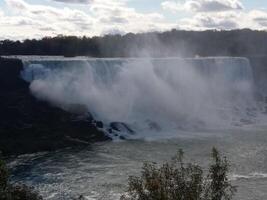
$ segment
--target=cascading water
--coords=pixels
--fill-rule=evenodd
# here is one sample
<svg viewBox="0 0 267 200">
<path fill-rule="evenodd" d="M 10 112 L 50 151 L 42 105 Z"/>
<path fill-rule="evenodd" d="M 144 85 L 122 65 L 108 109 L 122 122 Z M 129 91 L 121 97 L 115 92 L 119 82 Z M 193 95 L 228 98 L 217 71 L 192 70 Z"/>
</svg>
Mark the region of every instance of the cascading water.
<svg viewBox="0 0 267 200">
<path fill-rule="evenodd" d="M 103 121 L 106 127 L 114 122 L 118 122 L 119 128 L 129 137 L 135 138 L 156 136 L 165 137 L 173 137 L 178 130 L 188 130 L 216 128 L 224 128 L 235 125 L 240 125 L 253 122 L 258 108 L 254 96 L 254 87 L 252 71 L 249 61 L 245 58 L 233 58 L 221 57 L 215 58 L 181 59 L 177 58 L 155 59 L 94 59 L 78 58 L 74 59 L 54 58 L 24 58 L 24 70 L 21 77 L 30 82 L 30 89 L 34 96 L 65 109 L 70 105 L 84 105 L 95 119 Z M 131 135 L 132 130 L 136 133 Z"/>
</svg>

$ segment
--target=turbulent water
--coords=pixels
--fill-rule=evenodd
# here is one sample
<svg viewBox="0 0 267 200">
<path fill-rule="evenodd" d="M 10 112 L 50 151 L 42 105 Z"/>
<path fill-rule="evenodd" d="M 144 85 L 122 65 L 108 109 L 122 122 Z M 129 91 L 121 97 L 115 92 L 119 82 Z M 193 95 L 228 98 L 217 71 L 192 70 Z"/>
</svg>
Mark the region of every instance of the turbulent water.
<svg viewBox="0 0 267 200">
<path fill-rule="evenodd" d="M 137 140 L 133 141 L 113 142 L 103 143 L 94 145 L 90 148 L 77 150 L 67 150 L 50 153 L 44 153 L 22 156 L 9 163 L 13 176 L 12 180 L 16 182 L 22 182 L 34 187 L 41 192 L 45 199 L 54 200 L 70 200 L 82 194 L 89 200 L 119 200 L 120 195 L 126 191 L 127 177 L 131 175 L 138 175 L 144 161 L 155 161 L 159 163 L 170 159 L 176 152 L 179 148 L 183 148 L 187 159 L 196 162 L 203 166 L 207 166 L 210 160 L 210 152 L 212 147 L 215 146 L 228 157 L 231 163 L 231 171 L 229 177 L 238 188 L 235 200 L 263 200 L 267 199 L 267 194 L 266 190 L 267 182 L 267 126 L 266 128 L 261 130 L 241 131 L 219 131 L 201 133 L 187 138 L 174 139 L 170 140 L 144 141 Z"/>
<path fill-rule="evenodd" d="M 205 167 L 208 163 L 209 152 L 212 146 L 217 146 L 221 150 L 226 153 L 233 165 L 230 177 L 240 187 L 236 198 L 241 200 L 267 199 L 266 187 L 267 183 L 267 144 L 265 107 L 262 102 L 258 101 L 259 92 L 256 87 L 252 68 L 248 59 L 224 57 L 214 58 L 182 59 L 176 58 L 154 59 L 99 59 L 48 57 L 23 57 L 24 69 L 21 73 L 22 78 L 30 83 L 30 90 L 35 97 L 49 102 L 68 111 L 74 105 L 81 105 L 96 119 L 104 123 L 104 131 L 116 140 L 116 135 L 135 140 L 118 141 L 96 144 L 87 149 L 77 150 L 66 150 L 53 153 L 45 153 L 21 156 L 8 164 L 13 167 L 14 181 L 23 181 L 34 186 L 44 195 L 45 199 L 69 199 L 83 194 L 89 199 L 119 199 L 120 194 L 124 191 L 128 175 L 138 174 L 143 161 L 153 161 L 162 162 L 169 159 L 179 148 L 183 148 L 188 154 L 188 158 L 199 162 Z M 108 128 L 116 122 L 119 134 L 109 133 Z"/>
</svg>

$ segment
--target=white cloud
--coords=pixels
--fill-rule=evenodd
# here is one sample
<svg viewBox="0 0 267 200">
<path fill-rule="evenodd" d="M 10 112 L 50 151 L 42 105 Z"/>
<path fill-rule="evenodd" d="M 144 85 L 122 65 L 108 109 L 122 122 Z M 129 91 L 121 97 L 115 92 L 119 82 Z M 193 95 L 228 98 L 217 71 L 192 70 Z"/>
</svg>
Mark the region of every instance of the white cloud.
<svg viewBox="0 0 267 200">
<path fill-rule="evenodd" d="M 173 1 L 167 0 L 169 1 L 165 1 L 161 3 L 162 8 L 165 10 L 174 12 L 182 10 L 184 10 L 184 5 L 179 3 L 180 2 Z"/>
<path fill-rule="evenodd" d="M 65 34 L 74 34 L 81 35 L 84 27 L 88 30 L 93 26 L 94 20 L 90 16 L 79 10 L 71 9 L 67 7 L 60 9 L 48 6 L 38 5 L 31 5 L 21 0 L 6 0 L 6 2 L 13 15 L 5 16 L 1 22 L 2 28 L 4 24 L 8 29 L 14 30 L 18 30 L 12 33 L 17 34 L 15 33 L 23 31 L 26 37 L 47 36 L 55 35 L 60 33 Z"/>
<path fill-rule="evenodd" d="M 105 27 L 105 29 L 115 29 L 124 32 L 138 32 L 147 31 L 157 28 L 158 30 L 163 29 L 170 27 L 169 23 L 164 22 L 164 18 L 161 14 L 155 13 L 150 13 L 146 14 L 138 13 L 135 9 L 127 7 L 123 4 L 108 5 L 104 3 L 97 2 L 90 6 L 90 10 L 96 20 L 98 24 L 103 24 Z"/>
<path fill-rule="evenodd" d="M 22 0 L 7 0 L 5 1 L 9 7 L 16 9 L 22 10 L 26 10 L 28 5 Z"/>
<path fill-rule="evenodd" d="M 55 1 L 65 3 L 71 3 L 86 4 L 91 3 L 93 0 L 52 0 Z"/>
<path fill-rule="evenodd" d="M 266 11 L 258 10 L 252 10 L 249 14 L 250 17 L 254 22 L 259 24 L 260 25 L 265 28 L 266 26 L 267 28 L 267 13 Z"/>
<path fill-rule="evenodd" d="M 238 18 L 239 18 L 238 14 L 231 12 L 233 13 L 229 13 L 225 14 L 226 13 L 209 14 L 199 13 L 192 17 L 193 18 L 188 18 L 181 20 L 181 26 L 185 29 L 195 29 L 199 30 L 212 29 L 236 29 L 240 28 L 240 24 L 238 22 Z"/>
<path fill-rule="evenodd" d="M 74 1 L 66 0 L 52 0 L 65 2 L 54 7 L 51 5 L 30 4 L 25 0 L 5 0 L 6 4 L 5 11 L 0 9 L 0 38 L 22 39 L 29 38 L 38 38 L 46 36 L 54 36 L 59 34 L 83 36 L 84 35 L 89 36 L 100 35 L 109 33 L 114 34 L 123 34 L 129 32 L 161 31 L 179 27 L 181 29 L 199 30 L 210 29 L 231 29 L 242 28 L 263 29 L 267 29 L 267 11 L 261 10 L 254 10 L 248 11 L 244 9 L 242 3 L 238 0 L 187 0 L 183 3 L 173 0 L 169 0 L 162 3 L 162 7 L 167 10 L 189 12 L 186 18 L 178 19 L 176 23 L 167 21 L 163 14 L 158 12 L 141 13 L 126 5 L 128 0 L 78 0 Z M 85 3 L 82 10 L 70 3 Z"/>
<path fill-rule="evenodd" d="M 225 29 L 229 30 L 234 29 L 239 29 L 248 28 L 258 30 L 265 30 L 267 27 L 267 11 L 253 10 L 252 11 L 246 12 L 230 12 L 208 13 L 198 13 L 192 17 L 190 18 L 186 18 L 182 19 L 179 23 L 181 28 L 183 29 L 198 30 L 217 29 L 221 29 L 221 30 Z"/>
<path fill-rule="evenodd" d="M 53 1 L 63 3 L 70 4 L 68 3 L 74 4 L 72 3 L 77 4 L 93 4 L 98 3 L 107 5 L 111 6 L 110 5 L 122 4 L 126 1 L 128 0 L 50 0 Z"/>
<path fill-rule="evenodd" d="M 267 28 L 267 12 L 262 10 L 258 10 L 246 11 L 240 0 L 185 0 L 184 3 L 180 3 L 174 0 L 167 0 L 169 1 L 164 1 L 161 5 L 163 9 L 170 11 L 177 12 L 187 12 L 191 13 L 191 16 L 183 19 L 180 19 L 178 23 L 180 28 L 190 30 L 196 30 L 219 29 L 228 29 L 226 30 L 235 29 L 239 29 L 246 28 L 257 29 L 261 30 Z"/>
<path fill-rule="evenodd" d="M 243 7 L 242 3 L 238 0 L 187 0 L 183 3 L 179 3 L 178 1 L 172 0 L 168 0 L 161 3 L 162 7 L 162 8 L 166 10 L 176 11 L 181 10 L 193 12 L 220 12 L 234 10 L 241 10 L 244 8 Z"/>
<path fill-rule="evenodd" d="M 69 8 L 67 4 L 62 8 L 42 5 L 32 5 L 23 0 L 4 0 L 9 7 L 8 14 L 3 13 L 0 22 L 1 29 L 0 32 L 0 37 L 7 36 L 12 38 L 18 36 L 20 39 L 24 34 L 23 38 L 34 37 L 54 36 L 59 34 L 80 36 L 85 35 L 89 36 L 98 35 L 114 30 L 118 33 L 133 32 L 140 32 L 154 30 L 165 30 L 174 27 L 174 25 L 165 21 L 163 15 L 156 13 L 139 13 L 134 9 L 126 6 L 125 0 L 113 0 L 109 1 L 103 0 L 91 0 L 90 4 L 86 5 L 87 12 L 82 10 Z M 12 32 L 13 36 L 10 36 L 10 32 Z"/>
<path fill-rule="evenodd" d="M 4 16 L 4 12 L 0 9 L 0 18 Z"/>
</svg>

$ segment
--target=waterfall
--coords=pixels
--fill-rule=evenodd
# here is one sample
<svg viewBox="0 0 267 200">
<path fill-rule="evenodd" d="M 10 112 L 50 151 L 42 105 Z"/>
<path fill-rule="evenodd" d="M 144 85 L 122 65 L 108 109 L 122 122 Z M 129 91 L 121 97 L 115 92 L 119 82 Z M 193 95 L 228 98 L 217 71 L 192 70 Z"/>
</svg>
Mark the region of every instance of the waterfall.
<svg viewBox="0 0 267 200">
<path fill-rule="evenodd" d="M 106 126 L 116 123 L 127 125 L 124 131 L 131 130 L 140 135 L 150 132 L 162 134 L 168 132 L 176 132 L 173 130 L 195 130 L 205 128 L 222 128 L 250 123 L 257 112 L 257 104 L 254 98 L 254 83 L 252 70 L 248 59 L 244 58 L 222 57 L 187 59 L 173 58 L 151 59 L 147 58 L 135 59 L 120 59 L 64 58 L 57 57 L 43 58 L 31 57 L 23 59 L 24 69 L 21 73 L 24 80 L 30 82 L 30 90 L 35 97 L 49 102 L 64 109 L 73 104 L 85 106 L 95 119 L 103 121 Z"/>
</svg>

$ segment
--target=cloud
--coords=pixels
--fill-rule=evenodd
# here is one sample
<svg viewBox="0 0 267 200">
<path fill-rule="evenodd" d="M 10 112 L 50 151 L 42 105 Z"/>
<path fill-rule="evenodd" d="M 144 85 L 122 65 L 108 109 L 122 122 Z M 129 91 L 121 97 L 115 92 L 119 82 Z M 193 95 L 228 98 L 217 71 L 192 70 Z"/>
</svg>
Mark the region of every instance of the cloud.
<svg viewBox="0 0 267 200">
<path fill-rule="evenodd" d="M 68 35 L 72 30 L 75 31 L 80 29 L 80 25 L 84 25 L 93 26 L 93 20 L 90 16 L 79 10 L 73 9 L 66 7 L 60 9 L 48 6 L 38 5 L 31 5 L 21 0 L 6 0 L 7 4 L 11 10 L 15 15 L 6 17 L 8 21 L 24 19 L 34 22 L 30 24 L 32 29 L 41 30 L 56 30 L 59 32 L 65 31 Z M 20 26 L 17 27 L 20 28 Z M 24 24 L 19 24 L 22 25 Z"/>
<path fill-rule="evenodd" d="M 161 3 L 161 6 L 163 9 L 164 10 L 175 12 L 179 11 L 184 9 L 184 5 L 181 4 L 177 2 L 173 1 L 165 1 Z"/>
<path fill-rule="evenodd" d="M 102 35 L 107 33 L 114 34 L 124 34 L 128 32 L 133 32 L 162 31 L 174 28 L 195 30 L 218 29 L 225 29 L 248 28 L 262 30 L 267 28 L 267 12 L 264 10 L 245 10 L 240 0 L 187 0 L 183 3 L 173 0 L 169 0 L 165 1 L 161 4 L 163 9 L 175 12 L 179 11 L 188 12 L 185 18 L 181 18 L 174 22 L 167 21 L 163 13 L 155 12 L 150 12 L 142 13 L 127 5 L 127 0 L 76 0 L 72 1 L 68 0 L 52 0 L 66 2 L 56 7 L 50 5 L 32 4 L 27 2 L 27 0 L 5 0 L 6 5 L 5 10 L 0 8 L 0 38 L 22 39 L 29 38 L 38 38 L 46 36 L 55 36 L 59 34 L 67 35 L 88 36 Z M 72 5 L 71 3 L 88 3 L 83 5 L 83 9 Z"/>
<path fill-rule="evenodd" d="M 198 12 L 219 12 L 235 10 L 242 10 L 243 8 L 243 4 L 238 0 L 187 0 L 183 3 L 179 3 L 178 1 L 173 0 L 169 0 L 167 1 L 163 1 L 161 5 L 164 10 L 177 11 L 181 10 L 193 12 L 197 13 Z"/>
<path fill-rule="evenodd" d="M 86 5 L 86 9 L 84 10 L 70 8 L 71 4 L 64 4 L 64 7 L 53 7 L 53 6 L 30 4 L 23 0 L 5 0 L 9 10 L 5 13 L 0 11 L 0 24 L 1 28 L 0 33 L 0 37 L 8 35 L 12 32 L 14 36 L 18 36 L 19 39 L 49 36 L 54 36 L 59 34 L 83 36 L 84 35 L 88 36 L 101 35 L 102 33 L 113 32 L 121 33 L 132 32 L 141 32 L 155 30 L 166 30 L 174 27 L 177 24 L 169 23 L 164 19 L 164 16 L 158 13 L 140 13 L 126 5 L 125 0 L 112 0 L 108 1 L 104 0 L 90 0 L 90 4 Z"/>
<path fill-rule="evenodd" d="M 198 13 L 196 14 L 192 17 L 185 18 L 179 21 L 179 24 L 182 29 L 193 30 L 198 30 L 217 29 L 224 30 L 241 29 L 248 28 L 256 30 L 266 30 L 267 26 L 267 13 L 266 11 L 258 10 L 251 10 L 253 11 L 243 12 L 244 11 L 238 12 L 231 11 L 227 12 L 211 13 Z"/>
<path fill-rule="evenodd" d="M 27 4 L 22 0 L 7 0 L 5 1 L 9 7 L 20 10 L 26 10 L 27 8 Z"/>
<path fill-rule="evenodd" d="M 169 1 L 164 1 L 161 5 L 163 9 L 177 13 L 178 12 L 187 12 L 191 13 L 191 16 L 179 20 L 178 22 L 180 29 L 195 30 L 220 29 L 222 30 L 225 29 L 229 30 L 234 29 L 250 28 L 253 29 L 262 30 L 267 27 L 267 12 L 263 10 L 255 10 L 249 11 L 245 10 L 243 5 L 240 0 L 185 0 L 184 3 L 180 3 L 174 0 L 167 0 Z"/>
<path fill-rule="evenodd" d="M 55 1 L 63 3 L 72 3 L 83 4 L 87 4 L 92 2 L 94 0 L 52 0 Z"/>
<path fill-rule="evenodd" d="M 97 3 L 109 5 L 120 4 L 122 4 L 126 1 L 124 0 L 51 0 L 53 1 L 63 3 L 70 4 L 68 3 L 73 4 L 92 4 Z"/>
<path fill-rule="evenodd" d="M 260 25 L 264 27 L 267 27 L 267 13 L 266 11 L 258 10 L 254 10 L 250 11 L 249 15 L 252 20 Z"/>
<path fill-rule="evenodd" d="M 239 16 L 235 13 L 230 13 L 224 14 L 226 13 L 213 14 L 209 14 L 199 13 L 192 17 L 193 18 L 188 18 L 181 20 L 182 24 L 181 26 L 185 29 L 194 29 L 198 30 L 215 29 L 226 29 L 228 30 L 233 29 L 237 29 L 241 27 L 238 20 Z"/>
</svg>

